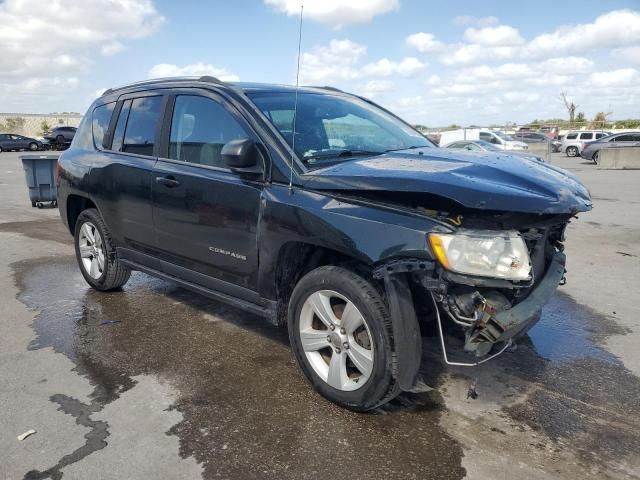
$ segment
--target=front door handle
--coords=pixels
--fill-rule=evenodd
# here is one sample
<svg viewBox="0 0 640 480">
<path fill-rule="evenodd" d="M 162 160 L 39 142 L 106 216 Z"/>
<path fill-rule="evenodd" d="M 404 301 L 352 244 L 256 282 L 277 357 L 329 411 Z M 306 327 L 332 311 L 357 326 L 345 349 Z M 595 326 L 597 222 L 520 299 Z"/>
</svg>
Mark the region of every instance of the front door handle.
<svg viewBox="0 0 640 480">
<path fill-rule="evenodd" d="M 180 182 L 177 180 L 172 176 L 166 176 L 164 177 L 156 177 L 155 179 L 156 183 L 163 185 L 169 188 L 172 188 L 180 185 Z"/>
</svg>

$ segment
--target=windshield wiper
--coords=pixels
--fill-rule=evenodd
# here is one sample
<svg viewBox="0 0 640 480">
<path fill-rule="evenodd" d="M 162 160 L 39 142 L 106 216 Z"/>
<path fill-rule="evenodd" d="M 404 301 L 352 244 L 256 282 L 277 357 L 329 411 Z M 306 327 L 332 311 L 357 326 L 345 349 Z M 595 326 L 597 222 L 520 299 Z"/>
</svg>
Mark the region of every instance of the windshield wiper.
<svg viewBox="0 0 640 480">
<path fill-rule="evenodd" d="M 385 150 L 384 153 L 407 150 L 422 148 L 431 148 L 430 146 L 426 145 L 420 145 L 418 146 L 414 146 L 404 147 L 392 149 Z"/>
<path fill-rule="evenodd" d="M 333 158 L 345 158 L 359 156 L 369 156 L 380 155 L 386 152 L 382 151 L 374 151 L 351 149 L 342 149 L 344 150 L 339 150 L 320 152 L 320 153 L 304 157 L 305 161 L 322 159 Z"/>
</svg>

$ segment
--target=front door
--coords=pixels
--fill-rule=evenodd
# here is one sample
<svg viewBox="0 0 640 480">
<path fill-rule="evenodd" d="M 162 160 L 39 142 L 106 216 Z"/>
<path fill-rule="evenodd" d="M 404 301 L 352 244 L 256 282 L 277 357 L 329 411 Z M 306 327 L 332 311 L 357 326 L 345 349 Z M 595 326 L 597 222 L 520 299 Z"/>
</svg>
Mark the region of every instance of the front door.
<svg viewBox="0 0 640 480">
<path fill-rule="evenodd" d="M 257 234 L 261 194 L 263 186 L 261 182 L 245 179 L 229 170 L 222 160 L 221 152 L 223 145 L 234 139 L 255 137 L 239 115 L 229 108 L 221 98 L 212 94 L 192 94 L 187 90 L 171 99 L 165 130 L 170 139 L 154 168 L 152 185 L 153 217 L 157 240 L 166 273 L 218 290 L 224 290 L 225 285 L 243 287 L 248 291 L 256 291 L 258 259 Z"/>
</svg>

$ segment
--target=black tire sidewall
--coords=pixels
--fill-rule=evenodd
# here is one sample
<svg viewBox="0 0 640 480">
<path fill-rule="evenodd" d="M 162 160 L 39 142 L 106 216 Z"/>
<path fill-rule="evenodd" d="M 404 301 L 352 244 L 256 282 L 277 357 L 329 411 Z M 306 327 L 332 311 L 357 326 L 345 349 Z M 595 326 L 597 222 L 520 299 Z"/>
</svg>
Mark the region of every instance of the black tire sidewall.
<svg viewBox="0 0 640 480">
<path fill-rule="evenodd" d="M 294 289 L 289 306 L 289 335 L 292 349 L 307 380 L 319 393 L 329 400 L 344 407 L 359 411 L 369 410 L 378 406 L 393 387 L 394 381 L 392 377 L 392 338 L 388 313 L 380 296 L 371 284 L 364 290 L 354 280 L 355 273 L 339 267 L 321 267 L 304 276 Z M 307 359 L 301 344 L 299 333 L 299 321 L 302 307 L 308 296 L 319 290 L 333 290 L 352 301 L 362 314 L 367 322 L 374 346 L 374 364 L 372 373 L 365 385 L 354 391 L 343 391 L 333 388 L 317 375 Z M 360 282 L 366 282 L 363 278 L 358 277 Z"/>
<path fill-rule="evenodd" d="M 111 267 L 111 262 L 109 259 L 109 254 L 111 246 L 108 242 L 108 236 L 105 234 L 103 222 L 96 210 L 90 209 L 80 213 L 75 225 L 74 240 L 76 256 L 81 273 L 87 282 L 93 287 L 99 290 L 104 289 L 104 284 L 107 277 L 108 279 L 108 271 Z M 86 271 L 81 259 L 79 247 L 79 241 L 80 230 L 83 224 L 88 222 L 91 222 L 99 232 L 102 238 L 103 246 L 105 254 L 105 259 L 103 271 L 99 278 L 95 279 Z"/>
</svg>

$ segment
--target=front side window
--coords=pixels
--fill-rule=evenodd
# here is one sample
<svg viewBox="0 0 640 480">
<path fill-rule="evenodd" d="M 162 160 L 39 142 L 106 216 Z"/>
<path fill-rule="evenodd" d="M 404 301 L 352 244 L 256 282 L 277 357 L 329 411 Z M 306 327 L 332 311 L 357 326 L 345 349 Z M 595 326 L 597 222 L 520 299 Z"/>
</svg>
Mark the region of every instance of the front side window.
<svg viewBox="0 0 640 480">
<path fill-rule="evenodd" d="M 388 151 L 422 147 L 433 147 L 433 144 L 417 131 L 374 105 L 354 97 L 316 93 L 299 93 L 297 103 L 295 142 L 293 142 L 293 129 L 295 92 L 256 93 L 248 93 L 254 103 L 273 124 L 289 145 L 294 145 L 297 156 L 310 168 L 318 168 L 329 163 L 347 161 L 359 156 L 370 156 L 382 154 Z"/>
<path fill-rule="evenodd" d="M 250 137 L 229 112 L 220 104 L 208 98 L 197 96 L 186 95 L 176 97 L 171 129 L 169 148 L 169 158 L 186 162 L 222 168 L 227 168 L 223 161 L 221 153 L 223 146 L 230 141 Z"/>
<path fill-rule="evenodd" d="M 92 121 L 92 127 L 94 143 L 98 149 L 104 149 L 104 141 L 107 136 L 106 134 L 108 129 L 113 111 L 116 103 L 112 102 L 107 104 L 96 107 L 93 112 Z"/>
<path fill-rule="evenodd" d="M 141 155 L 152 156 L 155 142 L 156 131 L 160 117 L 162 106 L 162 96 L 154 96 L 152 97 L 146 97 L 136 98 L 132 101 L 124 135 L 124 140 L 121 151 L 128 153 L 132 153 Z"/>
</svg>

